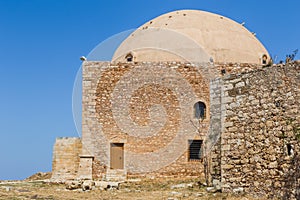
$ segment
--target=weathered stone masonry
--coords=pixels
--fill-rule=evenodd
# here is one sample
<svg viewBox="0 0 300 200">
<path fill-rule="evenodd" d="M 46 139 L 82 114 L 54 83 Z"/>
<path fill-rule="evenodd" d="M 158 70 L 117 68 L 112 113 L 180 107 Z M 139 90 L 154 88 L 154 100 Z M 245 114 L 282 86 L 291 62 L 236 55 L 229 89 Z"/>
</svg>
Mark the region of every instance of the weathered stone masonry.
<svg viewBox="0 0 300 200">
<path fill-rule="evenodd" d="M 79 138 L 57 138 L 53 149 L 52 175 L 52 178 L 55 179 L 64 180 L 73 179 L 77 177 L 79 168 L 79 155 L 81 154 L 82 150 L 82 146 L 81 139 Z"/>
<path fill-rule="evenodd" d="M 196 95 L 190 102 L 188 112 L 193 120 L 193 103 L 200 100 L 206 103 L 209 112 L 207 118 L 200 124 L 196 121 L 184 121 L 193 125 L 199 125 L 200 129 L 185 127 L 188 131 L 193 131 L 194 138 L 183 138 L 182 142 L 186 144 L 185 151 L 181 152 L 173 162 L 166 166 L 150 172 L 155 175 L 203 175 L 204 170 L 202 162 L 191 163 L 187 158 L 187 140 L 195 138 L 205 140 L 209 132 L 206 152 L 210 152 L 208 166 L 210 174 L 210 183 L 218 179 L 221 184 L 223 192 L 236 191 L 243 191 L 255 194 L 293 198 L 299 198 L 300 164 L 299 153 L 300 127 L 299 104 L 300 106 L 299 89 L 300 77 L 299 72 L 300 64 L 296 62 L 284 65 L 280 65 L 262 68 L 256 65 L 227 64 L 214 66 L 215 73 L 225 69 L 226 73 L 222 76 L 217 73 L 208 80 L 200 72 L 206 70 L 182 63 L 138 63 L 134 64 L 122 63 L 116 64 L 101 62 L 87 62 L 83 68 L 83 119 L 82 152 L 80 139 L 66 138 L 58 139 L 55 144 L 53 160 L 53 178 L 67 179 L 78 178 L 103 178 L 110 165 L 110 158 L 109 147 L 110 143 L 125 143 L 125 151 L 133 152 L 137 154 L 154 151 L 162 147 L 175 136 L 181 121 L 180 115 L 186 112 L 181 106 L 176 90 L 157 84 L 163 78 L 155 79 L 155 74 L 162 74 L 159 69 L 172 68 L 185 78 Z M 129 109 L 121 112 L 127 112 L 135 123 L 142 125 L 147 125 L 153 123 L 153 117 L 161 121 L 166 120 L 162 116 L 168 116 L 164 128 L 160 129 L 159 134 L 150 135 L 150 139 L 142 140 L 134 135 L 126 135 L 118 126 L 112 114 L 113 94 L 112 90 L 121 90 L 130 95 L 130 102 L 126 105 Z M 150 72 L 142 75 L 154 78 L 155 84 L 150 84 L 138 73 L 120 81 L 128 73 L 135 68 L 143 67 Z M 141 85 L 131 93 L 125 90 L 133 86 L 125 84 L 125 88 L 117 87 L 117 83 L 131 81 Z M 150 107 L 157 104 L 161 105 L 167 111 L 161 114 L 159 110 Z M 151 166 L 163 161 L 164 156 L 156 160 L 147 160 Z M 135 165 L 124 165 L 128 173 L 134 173 Z M 121 102 L 126 102 L 126 98 L 120 95 Z M 130 158 L 125 156 L 125 162 L 130 163 Z M 150 112 L 159 112 L 157 117 Z M 153 124 L 153 128 L 162 124 L 158 124 Z M 241 70 L 237 72 L 239 66 Z"/>
<path fill-rule="evenodd" d="M 270 56 L 265 48 L 252 33 L 243 26 L 225 17 L 206 12 L 190 10 L 184 10 L 164 14 L 146 23 L 129 36 L 118 48 L 111 62 L 84 61 L 82 72 L 83 77 L 82 112 L 82 138 L 61 138 L 56 140 L 53 158 L 53 179 L 99 179 L 122 175 L 172 175 L 179 176 L 194 175 L 201 176 L 204 172 L 207 183 L 215 186 L 217 190 L 239 192 L 244 191 L 255 194 L 267 195 L 271 198 L 278 196 L 287 199 L 300 199 L 300 167 L 299 142 L 300 138 L 299 95 L 299 61 L 282 65 L 271 65 Z M 171 30 L 167 35 L 165 30 Z"/>
<path fill-rule="evenodd" d="M 299 197 L 300 165 L 299 161 L 300 119 L 299 111 L 300 99 L 300 85 L 299 64 L 288 64 L 269 67 L 251 72 L 233 75 L 224 76 L 222 103 L 225 109 L 224 124 L 221 140 L 221 179 L 223 192 L 232 191 L 238 188 L 243 188 L 246 192 L 265 195 L 276 195 L 294 198 L 298 189 L 298 199 Z"/>
<path fill-rule="evenodd" d="M 209 80 L 203 76 L 201 67 L 182 63 L 124 63 L 114 64 L 102 62 L 85 62 L 83 69 L 83 131 L 82 140 L 84 148 L 83 155 L 93 155 L 95 159 L 93 173 L 95 178 L 101 178 L 105 172 L 105 168 L 110 166 L 110 154 L 109 147 L 111 143 L 124 143 L 125 161 L 125 169 L 130 173 L 153 172 L 172 175 L 185 174 L 203 174 L 203 165 L 198 162 L 188 162 L 188 139 L 204 139 L 208 131 L 209 117 L 208 110 L 206 118 L 202 123 L 199 133 L 199 120 L 195 119 L 193 107 L 195 103 L 199 101 L 204 102 L 209 110 Z M 152 160 L 144 154 L 160 151 L 175 140 L 174 149 Z M 123 113 L 128 113 L 130 121 L 125 117 Z M 149 163 L 143 168 L 140 164 Z M 150 134 L 145 139 L 145 134 Z M 128 152 L 135 153 L 131 156 Z M 181 151 L 175 151 L 179 147 Z M 183 135 L 178 137 L 179 133 Z"/>
</svg>

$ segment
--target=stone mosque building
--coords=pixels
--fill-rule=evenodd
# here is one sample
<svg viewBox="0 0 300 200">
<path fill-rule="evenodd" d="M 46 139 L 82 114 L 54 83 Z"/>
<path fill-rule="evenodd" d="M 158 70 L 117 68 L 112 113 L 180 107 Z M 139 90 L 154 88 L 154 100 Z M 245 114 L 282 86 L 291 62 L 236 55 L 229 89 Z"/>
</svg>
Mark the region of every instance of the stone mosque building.
<svg viewBox="0 0 300 200">
<path fill-rule="evenodd" d="M 289 190 L 299 187 L 300 177 L 297 167 L 300 137 L 299 92 L 299 62 L 293 62 L 277 65 L 273 65 L 268 52 L 254 34 L 245 28 L 244 23 L 238 23 L 224 16 L 197 10 L 180 10 L 164 14 L 147 22 L 127 37 L 116 50 L 111 61 L 84 61 L 82 68 L 82 138 L 57 138 L 54 146 L 52 179 L 112 179 L 118 177 L 153 175 L 154 176 L 205 176 L 210 184 L 219 185 L 224 192 L 241 189 L 246 192 L 269 194 L 279 188 L 282 194 L 285 188 Z M 296 177 L 293 187 L 288 187 L 290 177 Z"/>
</svg>

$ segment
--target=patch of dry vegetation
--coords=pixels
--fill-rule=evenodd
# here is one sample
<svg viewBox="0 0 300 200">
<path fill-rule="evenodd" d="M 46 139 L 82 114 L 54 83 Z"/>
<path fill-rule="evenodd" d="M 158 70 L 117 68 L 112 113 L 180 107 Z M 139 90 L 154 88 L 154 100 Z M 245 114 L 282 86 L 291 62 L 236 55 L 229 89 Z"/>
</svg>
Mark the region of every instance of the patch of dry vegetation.
<svg viewBox="0 0 300 200">
<path fill-rule="evenodd" d="M 242 194 L 237 195 L 233 195 L 218 193 L 207 193 L 205 187 L 201 186 L 198 179 L 186 178 L 188 179 L 164 178 L 160 178 L 156 179 L 143 179 L 139 181 L 128 181 L 121 184 L 119 190 L 102 190 L 80 191 L 82 190 L 73 191 L 67 190 L 65 184 L 56 184 L 45 181 L 29 181 L 7 182 L 0 182 L 0 199 L 11 200 L 31 199 L 44 200 L 62 200 L 60 199 L 73 200 L 89 199 L 93 200 L 97 199 L 102 200 L 145 200 L 143 199 L 152 200 L 179 200 L 183 199 L 190 200 L 195 200 L 199 199 L 204 200 L 213 200 L 217 199 L 226 200 L 254 200 L 255 198 L 248 197 Z M 176 184 L 192 183 L 193 187 L 171 188 Z"/>
</svg>

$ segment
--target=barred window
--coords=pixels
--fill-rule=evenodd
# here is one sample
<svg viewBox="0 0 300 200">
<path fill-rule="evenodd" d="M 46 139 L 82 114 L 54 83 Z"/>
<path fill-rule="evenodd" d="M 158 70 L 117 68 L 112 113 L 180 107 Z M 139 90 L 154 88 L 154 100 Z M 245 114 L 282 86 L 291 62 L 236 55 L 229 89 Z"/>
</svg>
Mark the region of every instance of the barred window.
<svg viewBox="0 0 300 200">
<path fill-rule="evenodd" d="M 201 149 L 203 141 L 201 140 L 188 140 L 189 147 L 188 160 L 191 161 L 198 161 L 202 159 L 202 153 Z"/>
</svg>

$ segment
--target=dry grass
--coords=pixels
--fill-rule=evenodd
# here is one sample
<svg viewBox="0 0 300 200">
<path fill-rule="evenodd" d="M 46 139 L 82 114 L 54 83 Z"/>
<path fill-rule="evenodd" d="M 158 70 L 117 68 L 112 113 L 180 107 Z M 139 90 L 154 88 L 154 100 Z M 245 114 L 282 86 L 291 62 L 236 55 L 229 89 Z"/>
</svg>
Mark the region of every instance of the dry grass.
<svg viewBox="0 0 300 200">
<path fill-rule="evenodd" d="M 27 181 L 13 183 L 9 182 L 0 183 L 0 199 L 11 200 L 31 199 L 48 200 L 59 200 L 63 199 L 70 200 L 77 200 L 86 199 L 97 200 L 95 199 L 104 200 L 145 200 L 143 199 L 152 200 L 179 200 L 183 199 L 190 200 L 195 200 L 199 199 L 208 200 L 213 200 L 217 199 L 224 200 L 254 200 L 255 198 L 248 197 L 244 195 L 233 195 L 218 193 L 207 193 L 204 187 L 197 186 L 197 179 L 172 179 L 144 179 L 139 182 L 130 182 L 122 183 L 119 190 L 112 190 L 102 191 L 98 189 L 90 191 L 70 191 L 65 189 L 65 185 L 47 183 L 42 181 L 26 182 Z M 171 189 L 171 186 L 181 183 L 191 183 L 191 182 L 195 183 L 193 188 L 185 188 Z"/>
</svg>

